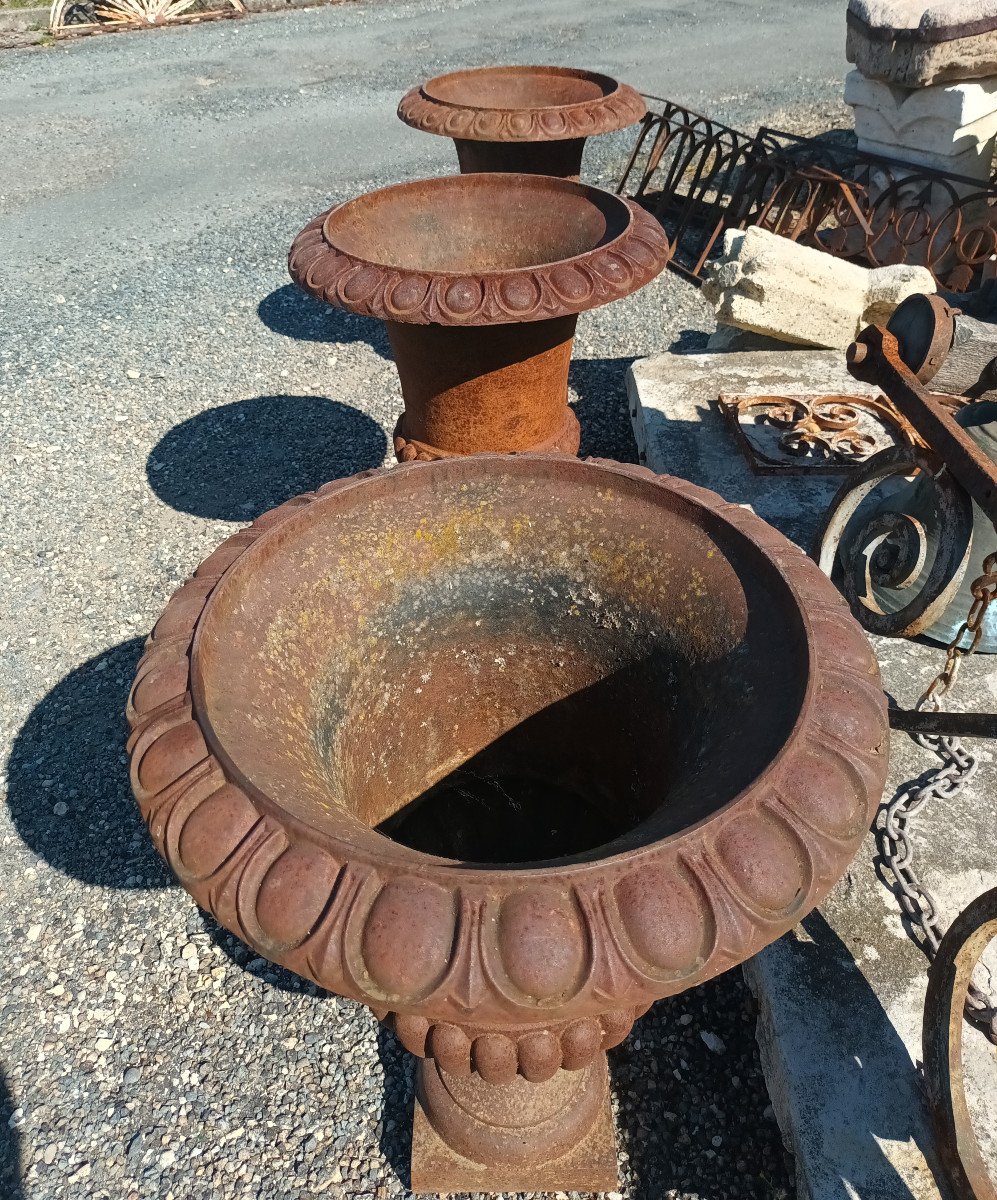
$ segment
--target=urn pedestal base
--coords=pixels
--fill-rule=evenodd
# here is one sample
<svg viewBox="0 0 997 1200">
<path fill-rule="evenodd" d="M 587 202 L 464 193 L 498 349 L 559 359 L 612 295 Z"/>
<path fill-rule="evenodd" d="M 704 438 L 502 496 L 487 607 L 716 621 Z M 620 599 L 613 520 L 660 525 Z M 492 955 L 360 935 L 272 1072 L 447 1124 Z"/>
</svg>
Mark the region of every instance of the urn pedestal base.
<svg viewBox="0 0 997 1200">
<path fill-rule="evenodd" d="M 411 1191 L 418 1193 L 489 1193 L 578 1191 L 583 1192 L 617 1191 L 619 1180 L 614 1123 L 610 1103 L 608 1066 L 605 1054 L 600 1054 L 588 1068 L 580 1071 L 562 1071 L 545 1083 L 533 1084 L 519 1077 L 511 1084 L 489 1085 L 476 1075 L 456 1078 L 440 1070 L 431 1058 L 419 1063 L 411 1161 Z M 472 1152 L 484 1162 L 465 1157 L 463 1152 Z"/>
<path fill-rule="evenodd" d="M 579 422 L 571 407 L 565 407 L 563 425 L 553 437 L 523 448 L 519 453 L 556 453 L 574 456 L 578 454 L 581 434 Z M 420 461 L 431 461 L 452 456 L 457 452 L 445 450 L 408 436 L 404 413 L 394 427 L 393 442 L 396 458 L 399 462 Z"/>
</svg>

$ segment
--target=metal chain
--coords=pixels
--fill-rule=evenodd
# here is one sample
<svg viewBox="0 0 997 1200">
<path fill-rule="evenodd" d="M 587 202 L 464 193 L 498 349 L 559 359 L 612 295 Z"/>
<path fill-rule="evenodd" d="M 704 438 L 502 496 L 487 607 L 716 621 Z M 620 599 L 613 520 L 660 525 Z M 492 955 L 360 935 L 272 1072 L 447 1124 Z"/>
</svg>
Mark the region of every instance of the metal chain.
<svg viewBox="0 0 997 1200">
<path fill-rule="evenodd" d="M 912 936 L 929 960 L 933 960 L 943 933 L 937 904 L 914 870 L 910 824 L 931 799 L 953 800 L 971 780 L 979 767 L 978 759 L 957 737 L 940 735 L 912 735 L 918 744 L 938 755 L 942 764 L 931 770 L 923 784 L 910 783 L 897 794 L 876 821 L 876 836 L 881 859 L 896 881 L 898 901 L 912 927 Z M 968 615 L 947 647 L 945 664 L 915 705 L 916 710 L 940 711 L 942 700 L 955 685 L 962 659 L 975 652 L 983 636 L 983 619 L 991 602 L 997 595 L 997 554 L 990 554 L 983 563 L 983 574 L 971 584 L 972 602 Z M 965 1017 L 997 1044 L 997 1001 L 971 982 L 965 1006 Z M 961 645 L 968 635 L 969 646 Z"/>
</svg>

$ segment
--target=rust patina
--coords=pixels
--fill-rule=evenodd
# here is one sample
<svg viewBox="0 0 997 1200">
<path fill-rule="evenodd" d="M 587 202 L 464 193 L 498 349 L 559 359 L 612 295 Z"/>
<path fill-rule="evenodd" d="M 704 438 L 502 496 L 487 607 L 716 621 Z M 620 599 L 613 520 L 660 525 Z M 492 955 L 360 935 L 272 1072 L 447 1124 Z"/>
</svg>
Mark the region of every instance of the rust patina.
<svg viewBox="0 0 997 1200">
<path fill-rule="evenodd" d="M 631 87 L 599 73 L 569 68 L 537 66 L 504 66 L 465 70 L 437 77 L 407 92 L 398 105 L 398 117 L 412 128 L 453 138 L 461 173 L 505 171 L 559 176 L 578 180 L 586 137 L 625 128 L 643 119 L 647 110 L 641 95 Z"/>
<path fill-rule="evenodd" d="M 290 276 L 305 290 L 331 304 L 385 321 L 400 377 L 404 409 L 395 431 L 395 451 L 401 461 L 486 452 L 578 452 L 580 427 L 567 402 L 568 369 L 578 313 L 624 297 L 652 280 L 666 265 L 671 249 L 660 224 L 633 202 L 566 180 L 531 175 L 480 174 L 439 178 L 392 186 L 357 198 L 318 216 L 294 239 L 289 258 Z"/>
<path fill-rule="evenodd" d="M 812 561 L 758 518 L 698 487 L 635 467 L 554 456 L 480 456 L 411 464 L 335 482 L 277 508 L 226 541 L 175 595 L 150 637 L 129 701 L 132 786 L 157 847 L 198 903 L 260 954 L 335 992 L 366 1002 L 421 1061 L 411 1183 L 416 1191 L 603 1190 L 616 1185 L 605 1056 L 653 1001 L 697 985 L 741 962 L 793 926 L 824 897 L 857 850 L 880 798 L 887 765 L 886 707 L 875 658 L 842 599 Z"/>
</svg>

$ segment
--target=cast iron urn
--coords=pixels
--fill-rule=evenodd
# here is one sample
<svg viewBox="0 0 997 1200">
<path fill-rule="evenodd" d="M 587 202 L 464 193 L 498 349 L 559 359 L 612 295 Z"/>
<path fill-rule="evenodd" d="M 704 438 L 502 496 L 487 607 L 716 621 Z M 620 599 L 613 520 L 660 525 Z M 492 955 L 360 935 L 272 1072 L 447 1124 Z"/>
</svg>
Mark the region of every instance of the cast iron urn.
<svg viewBox="0 0 997 1200">
<path fill-rule="evenodd" d="M 685 990 L 739 963 L 791 928 L 824 897 L 858 848 L 881 795 L 887 763 L 886 707 L 873 654 L 841 598 L 813 562 L 758 518 L 707 491 L 636 467 L 553 456 L 480 456 L 411 463 L 332 483 L 277 508 L 222 544 L 175 595 L 151 635 L 128 702 L 133 790 L 158 848 L 198 903 L 260 954 L 332 991 L 366 1002 L 420 1061 L 411 1180 L 414 1191 L 603 1190 L 617 1184 L 605 1054 L 656 999 Z"/>
<path fill-rule="evenodd" d="M 395 454 L 402 461 L 487 452 L 578 452 L 579 423 L 568 403 L 568 374 L 578 313 L 626 297 L 652 280 L 665 266 L 672 251 L 661 225 L 635 202 L 564 179 L 514 174 L 477 174 L 413 181 L 368 193 L 319 215 L 296 237 L 289 255 L 289 274 L 306 291 L 332 305 L 384 321 L 398 370 L 405 407 L 394 433 Z"/>
</svg>

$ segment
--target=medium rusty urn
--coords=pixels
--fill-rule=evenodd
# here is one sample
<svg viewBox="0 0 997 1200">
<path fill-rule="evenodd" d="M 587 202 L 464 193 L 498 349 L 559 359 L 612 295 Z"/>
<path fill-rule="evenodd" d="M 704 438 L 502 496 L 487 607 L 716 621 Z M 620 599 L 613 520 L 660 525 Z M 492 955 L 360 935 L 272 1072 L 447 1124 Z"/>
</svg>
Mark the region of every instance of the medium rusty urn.
<svg viewBox="0 0 997 1200">
<path fill-rule="evenodd" d="M 543 66 L 502 66 L 465 70 L 437 77 L 407 92 L 398 105 L 398 117 L 413 128 L 453 138 L 461 173 L 500 171 L 552 175 L 578 180 L 586 137 L 623 129 L 643 119 L 647 110 L 641 95 L 631 87 L 602 74 L 578 69 Z"/>
<path fill-rule="evenodd" d="M 634 203 L 599 189 L 557 178 L 511 174 L 481 174 L 438 178 L 397 185 L 359 197 L 315 218 L 295 239 L 288 258 L 291 277 L 306 291 L 342 309 L 384 319 L 399 373 L 405 409 L 395 430 L 395 452 L 401 461 L 486 452 L 552 451 L 575 454 L 579 446 L 579 425 L 568 403 L 568 373 L 577 313 L 624 297 L 653 279 L 668 262 L 670 246 L 658 222 Z"/>
<path fill-rule="evenodd" d="M 655 999 L 685 990 L 738 964 L 789 929 L 825 896 L 858 848 L 881 795 L 887 764 L 886 706 L 873 653 L 839 595 L 811 560 L 753 515 L 700 488 L 632 466 L 529 455 L 452 458 L 355 476 L 292 500 L 228 539 L 175 595 L 151 635 L 129 699 L 131 782 L 157 847 L 198 903 L 257 952 L 327 989 L 366 1002 L 420 1060 L 412 1160 L 414 1191 L 612 1190 L 618 1179 L 605 1057 Z"/>
</svg>

